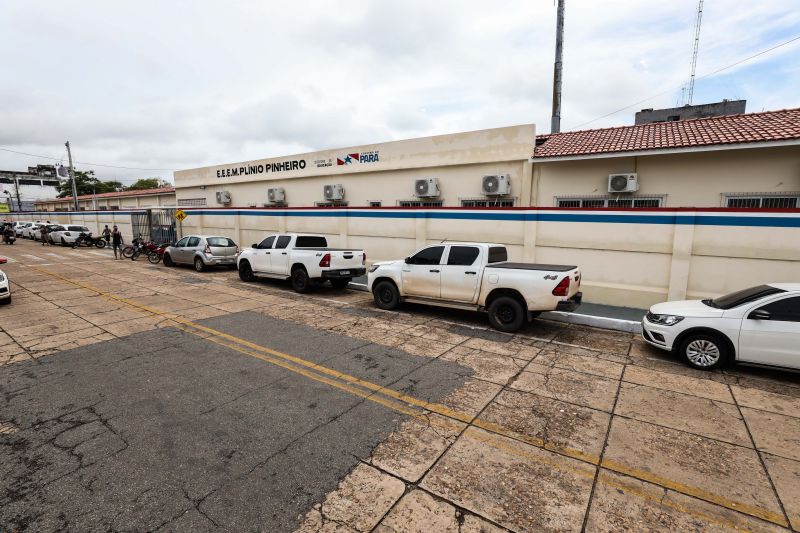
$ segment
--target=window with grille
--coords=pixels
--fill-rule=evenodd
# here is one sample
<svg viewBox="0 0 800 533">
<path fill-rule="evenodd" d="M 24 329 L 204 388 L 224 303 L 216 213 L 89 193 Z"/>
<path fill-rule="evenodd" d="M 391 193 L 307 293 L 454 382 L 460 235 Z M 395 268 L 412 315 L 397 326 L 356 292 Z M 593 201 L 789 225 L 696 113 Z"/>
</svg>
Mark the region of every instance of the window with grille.
<svg viewBox="0 0 800 533">
<path fill-rule="evenodd" d="M 109 209 L 112 210 L 118 210 L 121 208 L 118 206 L 109 206 Z"/>
<path fill-rule="evenodd" d="M 647 197 L 633 196 L 623 198 L 613 197 L 590 197 L 582 198 L 564 197 L 556 198 L 556 206 L 562 208 L 659 208 L 664 206 L 666 197 L 660 196 Z"/>
<path fill-rule="evenodd" d="M 461 207 L 513 207 L 516 201 L 512 198 L 494 199 L 479 198 L 474 199 L 461 199 Z"/>
<path fill-rule="evenodd" d="M 199 207 L 206 206 L 207 202 L 206 198 L 190 198 L 186 199 L 177 199 L 177 206 L 192 207 Z"/>
<path fill-rule="evenodd" d="M 398 200 L 398 206 L 403 207 L 439 207 L 443 206 L 443 200 Z"/>
<path fill-rule="evenodd" d="M 369 207 L 380 207 L 382 206 L 382 202 L 380 201 L 369 201 Z"/>
<path fill-rule="evenodd" d="M 747 208 L 788 209 L 800 207 L 800 193 L 792 193 L 794 194 L 746 195 L 727 195 L 725 199 L 725 207 L 732 208 Z"/>
<path fill-rule="evenodd" d="M 348 202 L 315 202 L 315 206 L 318 207 L 329 208 L 346 207 L 348 206 Z"/>
</svg>

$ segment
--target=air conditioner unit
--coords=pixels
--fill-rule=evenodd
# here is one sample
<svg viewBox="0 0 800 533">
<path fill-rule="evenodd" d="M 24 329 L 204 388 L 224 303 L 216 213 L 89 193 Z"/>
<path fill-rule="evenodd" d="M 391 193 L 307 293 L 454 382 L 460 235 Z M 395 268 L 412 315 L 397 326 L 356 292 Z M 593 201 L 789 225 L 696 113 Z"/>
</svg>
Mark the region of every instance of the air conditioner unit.
<svg viewBox="0 0 800 533">
<path fill-rule="evenodd" d="M 281 203 L 285 201 L 285 192 L 284 188 L 279 187 L 277 188 L 268 188 L 268 199 L 270 203 Z"/>
<path fill-rule="evenodd" d="M 638 175 L 634 173 L 629 173 L 625 174 L 610 174 L 608 177 L 608 193 L 622 193 L 635 192 L 639 190 Z"/>
<path fill-rule="evenodd" d="M 500 175 L 486 175 L 482 177 L 482 191 L 484 195 L 491 196 L 496 196 L 507 195 L 511 193 L 511 188 L 510 175 L 506 174 Z"/>
<path fill-rule="evenodd" d="M 415 189 L 414 193 L 416 197 L 428 198 L 437 197 L 440 195 L 439 183 L 437 178 L 425 178 L 421 179 L 415 180 Z"/>
<path fill-rule="evenodd" d="M 216 191 L 216 199 L 217 203 L 222 204 L 229 204 L 232 202 L 231 195 L 229 191 Z"/>
<path fill-rule="evenodd" d="M 324 199 L 328 201 L 338 201 L 343 200 L 345 193 L 344 187 L 340 184 L 329 184 L 324 186 Z"/>
</svg>

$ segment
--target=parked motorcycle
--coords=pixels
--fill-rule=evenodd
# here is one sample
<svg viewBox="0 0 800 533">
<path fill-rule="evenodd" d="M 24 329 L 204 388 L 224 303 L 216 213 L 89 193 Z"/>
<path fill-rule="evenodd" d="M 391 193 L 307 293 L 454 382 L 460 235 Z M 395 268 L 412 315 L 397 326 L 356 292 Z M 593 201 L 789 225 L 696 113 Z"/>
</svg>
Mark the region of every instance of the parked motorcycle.
<svg viewBox="0 0 800 533">
<path fill-rule="evenodd" d="M 148 261 L 153 264 L 158 264 L 162 259 L 165 251 L 169 244 L 163 244 L 148 254 Z"/>
<path fill-rule="evenodd" d="M 4 244 L 9 244 L 13 245 L 16 239 L 15 230 L 9 225 L 5 225 L 2 231 Z"/>
<path fill-rule="evenodd" d="M 99 238 L 93 237 L 91 232 L 89 233 L 81 232 L 78 237 L 74 242 L 72 246 L 73 248 L 77 248 L 80 246 L 85 246 L 89 247 L 93 246 L 101 249 L 105 247 L 107 243 L 103 238 Z"/>
</svg>

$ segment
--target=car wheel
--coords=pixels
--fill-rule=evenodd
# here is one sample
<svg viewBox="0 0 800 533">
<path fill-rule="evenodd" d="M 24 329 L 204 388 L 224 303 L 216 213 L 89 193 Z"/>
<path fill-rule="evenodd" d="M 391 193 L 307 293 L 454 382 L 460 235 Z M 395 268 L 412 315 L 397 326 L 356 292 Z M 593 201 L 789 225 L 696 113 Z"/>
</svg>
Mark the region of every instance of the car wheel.
<svg viewBox="0 0 800 533">
<path fill-rule="evenodd" d="M 238 270 L 240 279 L 246 282 L 252 282 L 256 280 L 256 278 L 248 261 L 242 261 L 239 266 Z"/>
<path fill-rule="evenodd" d="M 333 288 L 339 290 L 346 289 L 349 284 L 351 280 L 350 278 L 344 278 L 342 279 L 331 279 L 330 282 Z"/>
<path fill-rule="evenodd" d="M 373 286 L 373 294 L 376 305 L 380 308 L 386 310 L 392 310 L 398 308 L 400 301 L 400 296 L 397 287 L 391 281 L 382 281 Z"/>
<path fill-rule="evenodd" d="M 196 271 L 198 272 L 202 272 L 206 270 L 206 266 L 202 259 L 198 257 L 199 258 L 195 258 L 194 265 Z"/>
<path fill-rule="evenodd" d="M 683 340 L 679 349 L 680 354 L 688 364 L 694 368 L 702 370 L 710 370 L 721 367 L 726 363 L 728 356 L 728 349 L 726 344 L 716 335 L 704 333 L 690 335 Z"/>
<path fill-rule="evenodd" d="M 176 265 L 175 264 L 172 260 L 169 254 L 164 254 L 163 259 L 163 264 L 168 267 L 172 267 Z"/>
<path fill-rule="evenodd" d="M 492 326 L 496 329 L 505 332 L 515 332 L 521 328 L 525 320 L 524 310 L 522 304 L 515 298 L 508 296 L 498 296 L 490 305 L 488 309 L 489 321 Z"/>
<path fill-rule="evenodd" d="M 311 288 L 311 281 L 305 268 L 299 267 L 292 271 L 291 280 L 292 287 L 296 292 L 300 293 L 304 293 L 308 292 Z"/>
</svg>

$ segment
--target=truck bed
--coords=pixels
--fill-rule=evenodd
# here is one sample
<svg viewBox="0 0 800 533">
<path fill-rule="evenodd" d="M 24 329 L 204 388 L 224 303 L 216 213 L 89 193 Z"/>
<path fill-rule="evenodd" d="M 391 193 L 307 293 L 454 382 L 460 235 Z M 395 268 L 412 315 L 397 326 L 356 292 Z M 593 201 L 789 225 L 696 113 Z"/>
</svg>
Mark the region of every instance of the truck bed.
<svg viewBox="0 0 800 533">
<path fill-rule="evenodd" d="M 323 248 L 301 247 L 294 247 L 293 249 L 297 250 L 318 251 L 323 252 L 321 251 L 330 252 L 332 251 L 337 252 L 362 252 L 362 249 L 338 248 Z"/>
<path fill-rule="evenodd" d="M 546 264 L 520 263 L 507 262 L 501 262 L 503 263 L 488 264 L 486 268 L 514 269 L 540 271 L 544 271 L 565 272 L 577 269 L 577 266 Z"/>
</svg>

